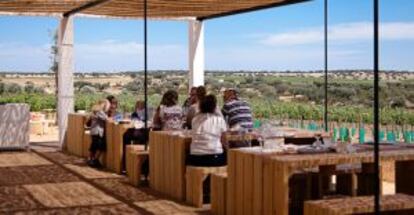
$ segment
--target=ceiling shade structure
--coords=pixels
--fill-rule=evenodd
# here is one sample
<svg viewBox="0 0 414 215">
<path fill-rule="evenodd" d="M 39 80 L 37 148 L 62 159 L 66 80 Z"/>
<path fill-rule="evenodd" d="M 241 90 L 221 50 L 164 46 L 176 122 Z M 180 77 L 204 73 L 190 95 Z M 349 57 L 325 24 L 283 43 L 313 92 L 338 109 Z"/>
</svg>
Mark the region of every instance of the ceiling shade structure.
<svg viewBox="0 0 414 215">
<path fill-rule="evenodd" d="M 19 15 L 64 16 L 75 14 L 82 16 L 96 16 L 126 18 L 143 18 L 144 10 L 143 0 L 0 0 L 0 14 Z M 148 18 L 161 19 L 175 19 L 196 18 L 200 20 L 218 17 L 263 9 L 308 1 L 311 0 L 147 0 L 148 14 Z"/>
</svg>

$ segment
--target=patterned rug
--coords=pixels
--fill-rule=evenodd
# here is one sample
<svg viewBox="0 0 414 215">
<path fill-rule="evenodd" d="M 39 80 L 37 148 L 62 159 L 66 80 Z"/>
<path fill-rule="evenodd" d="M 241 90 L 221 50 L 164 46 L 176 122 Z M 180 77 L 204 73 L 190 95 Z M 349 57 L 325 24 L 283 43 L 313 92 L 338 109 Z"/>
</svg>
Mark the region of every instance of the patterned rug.
<svg viewBox="0 0 414 215">
<path fill-rule="evenodd" d="M 164 198 L 147 187 L 139 188 L 134 187 L 129 184 L 126 177 L 100 170 L 93 169 L 85 165 L 84 159 L 48 149 L 46 150 L 36 147 L 36 152 L 0 152 L 0 214 L 27 214 L 31 215 L 44 214 L 97 214 L 207 214 L 206 210 L 193 208 Z"/>
</svg>

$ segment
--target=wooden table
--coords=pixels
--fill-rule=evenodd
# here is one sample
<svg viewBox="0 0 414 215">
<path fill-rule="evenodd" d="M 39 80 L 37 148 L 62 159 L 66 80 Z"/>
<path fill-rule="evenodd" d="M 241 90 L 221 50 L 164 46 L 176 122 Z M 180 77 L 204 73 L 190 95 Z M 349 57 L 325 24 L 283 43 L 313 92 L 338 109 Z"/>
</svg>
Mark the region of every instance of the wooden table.
<svg viewBox="0 0 414 215">
<path fill-rule="evenodd" d="M 240 149 L 230 150 L 228 159 L 228 214 L 281 214 L 285 215 L 289 214 L 289 180 L 294 173 L 307 169 L 323 166 L 346 164 L 355 164 L 374 163 L 373 152 L 359 152 L 351 154 L 341 154 L 335 153 L 304 155 L 286 155 L 271 153 L 263 153 L 260 149 L 254 148 L 252 149 Z M 414 194 L 414 184 L 407 182 L 414 180 L 413 161 L 414 163 L 414 148 L 405 148 L 398 150 L 393 150 L 381 151 L 380 156 L 382 161 L 396 161 L 396 190 L 401 193 Z"/>
<path fill-rule="evenodd" d="M 295 171 L 301 170 L 305 168 L 309 168 L 321 166 L 344 164 L 373 163 L 374 161 L 374 156 L 372 151 L 368 152 L 361 152 L 350 154 L 341 154 L 335 153 L 327 154 L 305 155 L 293 155 L 273 156 L 270 158 L 271 162 L 271 173 L 269 173 L 270 181 L 273 181 L 273 183 L 264 184 L 264 190 L 271 190 L 271 204 L 264 203 L 264 210 L 272 213 L 270 214 L 289 214 L 289 179 Z M 406 149 L 385 151 L 381 151 L 380 156 L 381 161 L 397 161 L 397 167 L 399 162 L 405 163 L 414 161 L 414 148 Z M 398 182 L 403 181 L 397 177 L 396 180 L 396 184 L 397 192 L 404 193 L 411 190 Z M 404 176 L 412 179 L 413 172 L 405 171 Z"/>
<path fill-rule="evenodd" d="M 266 196 L 270 192 L 264 192 L 264 184 L 271 183 L 267 180 L 272 178 L 267 174 L 271 174 L 271 164 L 269 158 L 275 154 L 273 153 L 262 153 L 262 151 L 257 148 L 247 149 L 240 148 L 228 151 L 228 173 L 227 196 L 227 214 L 231 215 L 234 214 L 241 215 L 246 214 L 266 214 L 263 210 L 263 204 L 269 204 L 262 201 L 265 199 L 270 199 Z"/>
<path fill-rule="evenodd" d="M 185 193 L 186 182 L 185 178 L 186 162 L 186 156 L 189 152 L 191 141 L 191 136 L 187 136 L 183 135 L 183 132 L 175 131 L 151 131 L 149 137 L 149 148 L 150 170 L 150 187 L 155 190 L 177 200 L 184 201 L 186 192 Z"/>
<path fill-rule="evenodd" d="M 87 115 L 85 114 L 79 114 L 73 113 L 68 115 L 68 125 L 66 135 L 66 151 L 71 154 L 78 156 L 82 156 L 85 154 L 83 145 L 85 132 L 85 124 L 87 119 Z"/>
<path fill-rule="evenodd" d="M 106 167 L 110 170 L 115 172 L 116 173 L 120 174 L 122 170 L 122 158 L 124 155 L 123 141 L 123 137 L 125 133 L 128 129 L 132 128 L 132 124 L 119 124 L 112 121 L 107 121 L 106 124 L 106 142 L 107 146 L 106 157 Z"/>
<path fill-rule="evenodd" d="M 283 132 L 292 132 L 293 135 L 292 138 L 310 138 L 318 136 L 320 136 L 324 138 L 330 137 L 331 136 L 329 132 L 319 131 L 311 131 L 303 129 L 286 127 L 278 127 L 274 128 Z"/>
<path fill-rule="evenodd" d="M 305 215 L 339 215 L 362 214 L 374 214 L 374 197 L 370 196 L 364 196 L 362 197 L 342 198 L 326 200 L 320 200 L 307 202 L 305 205 Z M 381 196 L 380 200 L 381 212 L 385 214 L 414 214 L 414 196 L 403 194 L 396 194 L 394 195 L 389 195 Z M 397 213 L 402 212 L 404 213 Z"/>
</svg>

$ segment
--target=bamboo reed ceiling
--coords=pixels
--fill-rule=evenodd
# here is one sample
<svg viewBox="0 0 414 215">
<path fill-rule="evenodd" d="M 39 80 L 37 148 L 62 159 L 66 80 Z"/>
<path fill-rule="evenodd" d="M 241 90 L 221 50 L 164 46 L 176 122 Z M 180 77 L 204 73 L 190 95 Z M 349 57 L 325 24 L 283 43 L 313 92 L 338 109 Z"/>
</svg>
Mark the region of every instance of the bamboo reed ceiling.
<svg viewBox="0 0 414 215">
<path fill-rule="evenodd" d="M 143 18 L 143 0 L 62 0 L 0 0 L 0 14 L 33 15 L 60 15 L 94 2 L 101 3 L 77 12 L 80 15 L 103 16 L 126 18 Z M 251 10 L 293 3 L 302 2 L 308 0 L 147 0 L 147 7 L 148 17 L 153 18 L 170 18 L 172 19 L 192 17 L 201 18 L 211 17 Z"/>
</svg>

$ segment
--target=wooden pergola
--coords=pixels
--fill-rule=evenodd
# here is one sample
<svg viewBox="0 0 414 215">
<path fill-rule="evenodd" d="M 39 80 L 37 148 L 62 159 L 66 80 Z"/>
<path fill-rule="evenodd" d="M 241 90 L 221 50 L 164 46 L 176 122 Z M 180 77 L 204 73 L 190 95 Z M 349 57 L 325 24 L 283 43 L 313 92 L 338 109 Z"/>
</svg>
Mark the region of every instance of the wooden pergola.
<svg viewBox="0 0 414 215">
<path fill-rule="evenodd" d="M 29 15 L 66 16 L 70 15 L 89 16 L 116 17 L 121 18 L 144 18 L 144 0 L 0 0 L 0 14 L 23 15 Z M 310 0 L 147 0 L 147 17 L 152 18 L 172 19 L 193 18 L 202 19 L 261 9 L 308 1 Z"/>
<path fill-rule="evenodd" d="M 67 125 L 67 117 L 74 109 L 74 100 L 73 77 L 74 70 L 73 46 L 74 42 L 73 35 L 73 18 L 78 16 L 83 17 L 138 19 L 144 19 L 144 42 L 145 102 L 147 102 L 147 19 L 187 20 L 189 24 L 189 80 L 190 86 L 204 85 L 204 32 L 203 21 L 214 18 L 249 12 L 303 2 L 311 1 L 313 0 L 0 0 L 0 15 L 23 16 L 52 16 L 61 18 L 58 35 L 58 52 L 59 56 L 58 81 L 59 143 L 64 144 Z M 373 26 L 374 32 L 373 36 L 374 44 L 374 63 L 373 67 L 374 79 L 374 99 L 373 103 L 374 121 L 375 171 L 376 175 L 375 186 L 375 213 L 379 213 L 380 182 L 379 177 L 379 0 L 373 0 L 374 19 Z M 328 115 L 327 109 L 328 99 L 327 93 L 328 79 L 328 0 L 324 0 L 325 26 L 325 118 L 325 129 L 327 129 Z"/>
<path fill-rule="evenodd" d="M 189 82 L 190 86 L 197 86 L 204 85 L 204 33 L 203 20 L 275 7 L 291 4 L 309 1 L 311 0 L 0 0 L 0 15 L 21 16 L 50 16 L 60 18 L 60 24 L 58 34 L 58 64 L 58 108 L 59 141 L 62 147 L 65 141 L 65 136 L 67 124 L 67 115 L 74 111 L 74 91 L 73 87 L 74 59 L 73 52 L 74 42 L 73 31 L 74 33 L 73 17 L 87 17 L 133 19 L 144 19 L 144 66 L 145 78 L 144 82 L 145 88 L 145 100 L 147 103 L 147 86 L 146 82 L 147 66 L 147 19 L 185 20 L 189 22 Z"/>
</svg>

